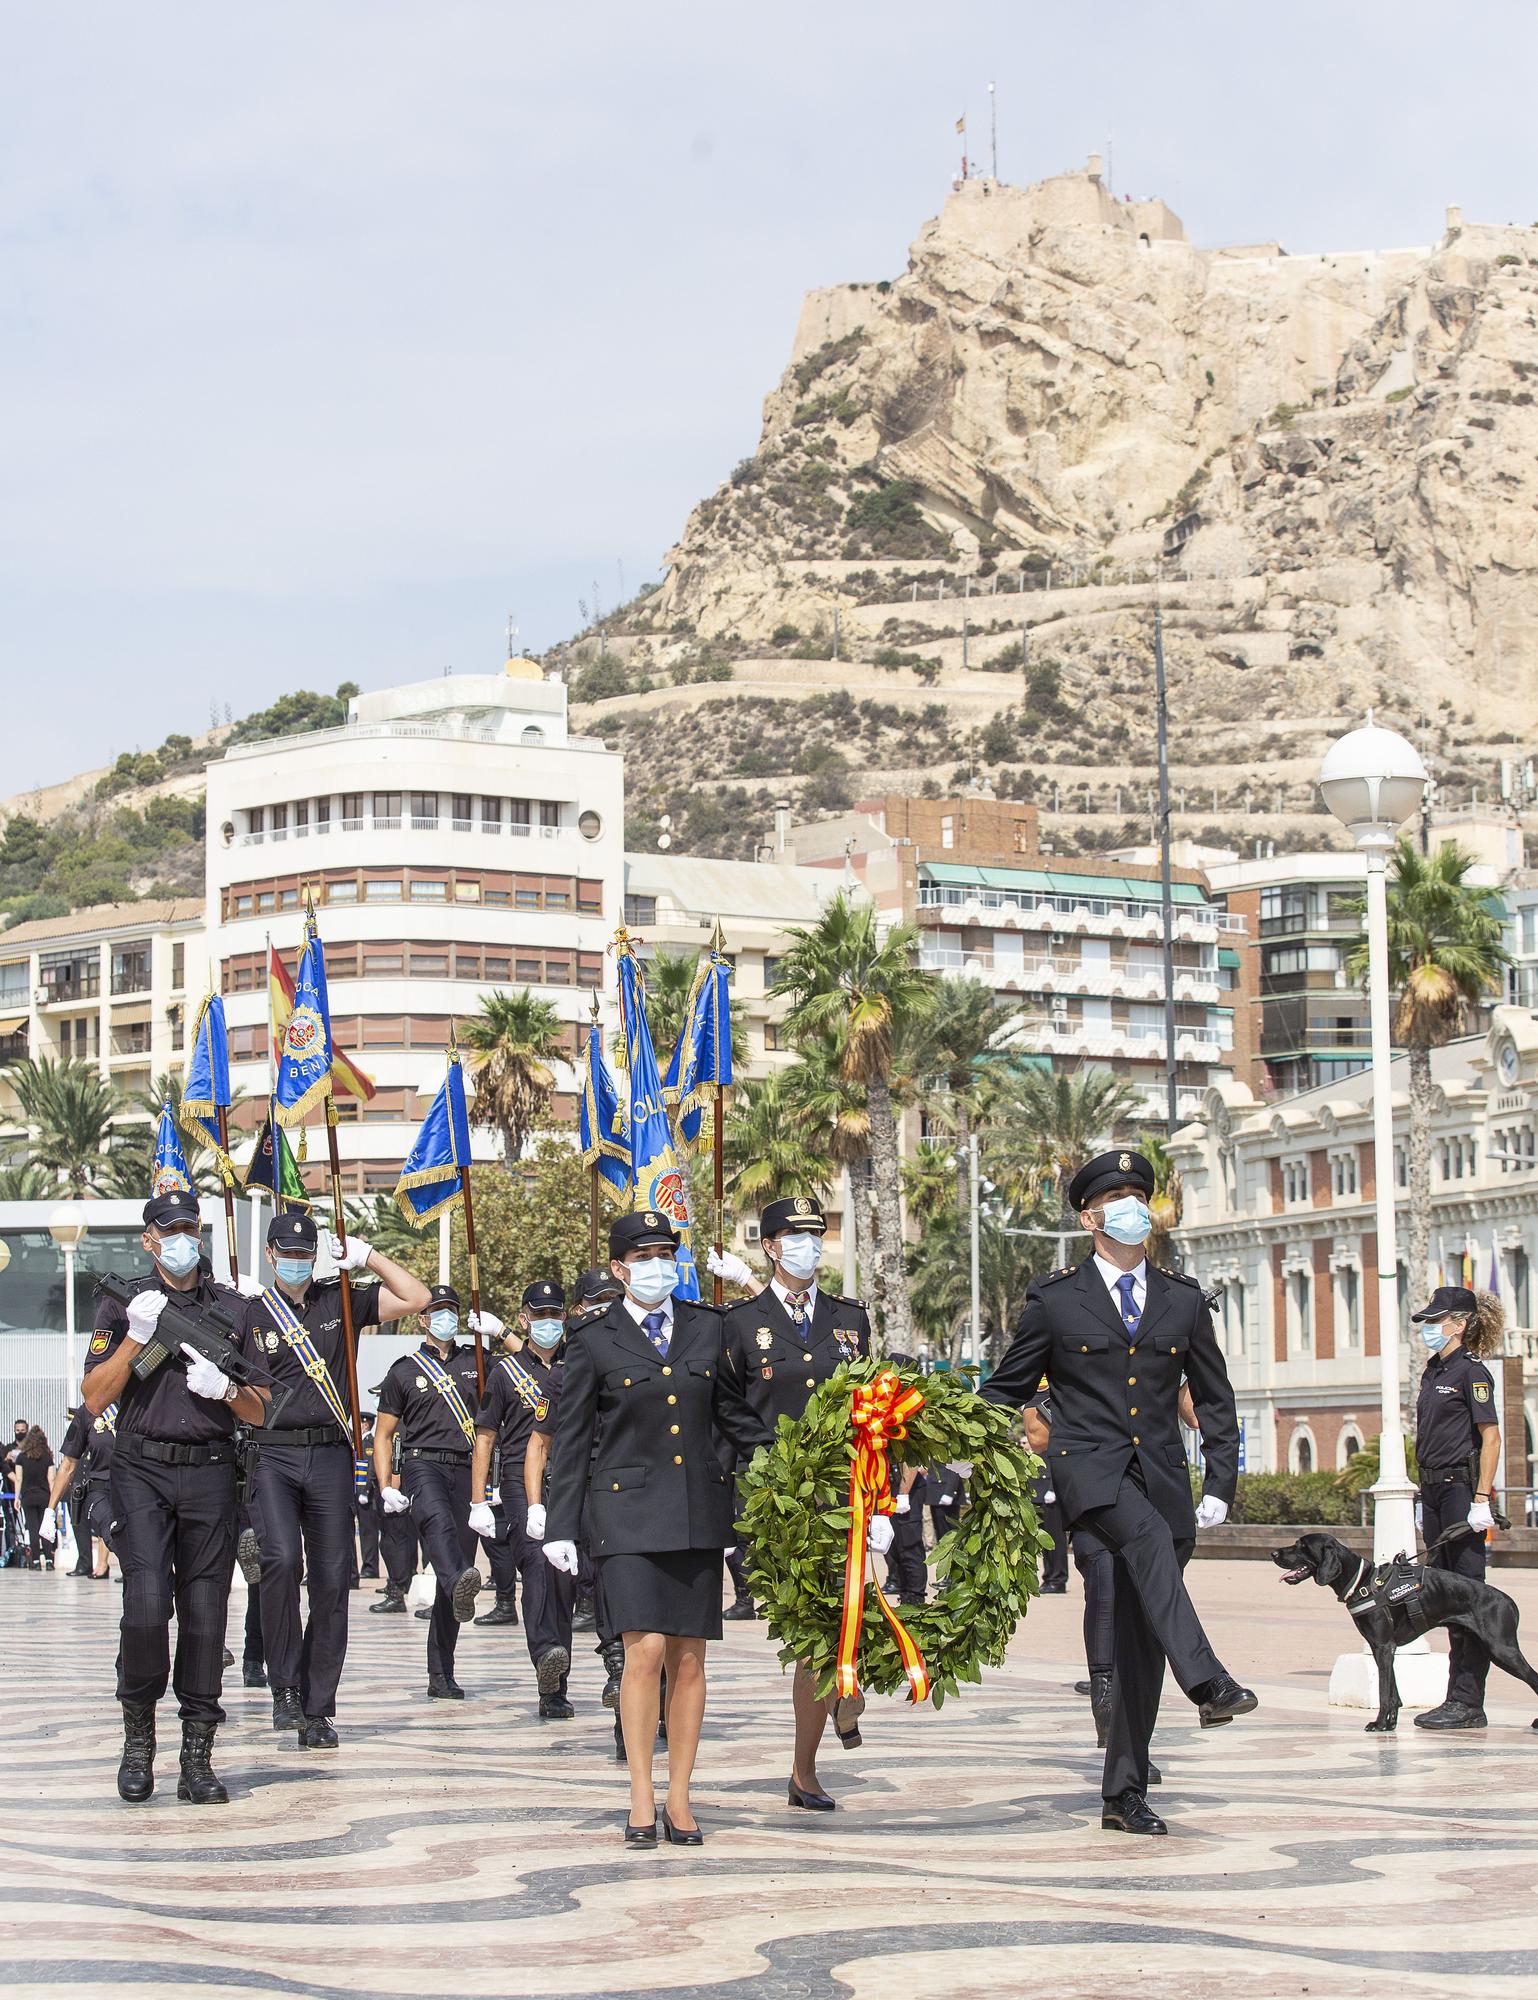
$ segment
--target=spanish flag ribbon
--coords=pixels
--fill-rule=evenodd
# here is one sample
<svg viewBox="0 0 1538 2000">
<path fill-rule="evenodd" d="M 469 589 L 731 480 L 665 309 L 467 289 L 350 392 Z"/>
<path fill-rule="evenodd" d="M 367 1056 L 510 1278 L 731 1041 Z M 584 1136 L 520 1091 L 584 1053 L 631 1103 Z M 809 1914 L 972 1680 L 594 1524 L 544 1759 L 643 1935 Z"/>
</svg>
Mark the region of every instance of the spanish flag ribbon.
<svg viewBox="0 0 1538 2000">
<path fill-rule="evenodd" d="M 851 1414 L 855 1446 L 850 1475 L 850 1512 L 843 1603 L 836 1671 L 836 1689 L 841 1697 L 858 1693 L 856 1666 L 865 1592 L 868 1523 L 871 1512 L 889 1514 L 895 1510 L 889 1489 L 888 1445 L 907 1436 L 907 1420 L 924 1406 L 924 1395 L 918 1388 L 903 1389 L 897 1373 L 888 1369 L 852 1391 Z M 889 1604 L 872 1573 L 877 1602 L 892 1631 L 910 1686 L 910 1700 L 917 1703 L 927 1699 L 931 1679 L 919 1648 Z"/>
</svg>

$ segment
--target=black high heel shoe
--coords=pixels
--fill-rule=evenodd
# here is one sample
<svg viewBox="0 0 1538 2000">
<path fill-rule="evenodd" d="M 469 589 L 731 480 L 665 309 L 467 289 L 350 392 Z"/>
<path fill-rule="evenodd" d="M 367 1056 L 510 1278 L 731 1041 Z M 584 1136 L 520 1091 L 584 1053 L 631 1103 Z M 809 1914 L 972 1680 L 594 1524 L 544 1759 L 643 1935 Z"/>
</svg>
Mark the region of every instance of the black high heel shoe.
<svg viewBox="0 0 1538 2000">
<path fill-rule="evenodd" d="M 830 1796 L 820 1791 L 803 1790 L 792 1777 L 788 1784 L 788 1802 L 791 1806 L 815 1812 L 830 1812 L 836 1809 L 836 1801 Z"/>
<path fill-rule="evenodd" d="M 624 1832 L 624 1843 L 627 1848 L 655 1848 L 657 1844 L 657 1823 L 655 1818 L 648 1826 L 636 1826 L 630 1823 L 627 1816 Z"/>
<path fill-rule="evenodd" d="M 667 1843 L 695 1847 L 702 1846 L 704 1842 L 704 1835 L 698 1827 L 691 1830 L 684 1830 L 676 1827 L 670 1817 L 665 1805 L 661 1813 L 662 1828 Z"/>
</svg>

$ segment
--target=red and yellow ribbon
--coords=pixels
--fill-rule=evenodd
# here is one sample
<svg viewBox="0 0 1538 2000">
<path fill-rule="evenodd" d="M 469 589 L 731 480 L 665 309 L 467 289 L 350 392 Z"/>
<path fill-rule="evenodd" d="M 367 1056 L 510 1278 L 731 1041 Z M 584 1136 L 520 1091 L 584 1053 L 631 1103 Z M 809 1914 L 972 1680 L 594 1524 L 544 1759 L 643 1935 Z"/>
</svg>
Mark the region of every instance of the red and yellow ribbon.
<svg viewBox="0 0 1538 2000">
<path fill-rule="evenodd" d="M 923 1407 L 925 1398 L 918 1388 L 903 1389 L 896 1372 L 885 1369 L 869 1383 L 857 1386 L 852 1393 L 851 1416 L 855 1446 L 850 1475 L 849 1523 L 843 1602 L 836 1671 L 837 1694 L 847 1698 L 859 1693 L 856 1667 L 865 1592 L 868 1520 L 872 1513 L 890 1514 L 895 1510 L 889 1488 L 888 1445 L 907 1436 L 907 1419 Z M 925 1701 L 930 1691 L 930 1677 L 921 1652 L 886 1599 L 873 1573 L 877 1602 L 892 1631 L 910 1686 L 910 1701 Z"/>
</svg>

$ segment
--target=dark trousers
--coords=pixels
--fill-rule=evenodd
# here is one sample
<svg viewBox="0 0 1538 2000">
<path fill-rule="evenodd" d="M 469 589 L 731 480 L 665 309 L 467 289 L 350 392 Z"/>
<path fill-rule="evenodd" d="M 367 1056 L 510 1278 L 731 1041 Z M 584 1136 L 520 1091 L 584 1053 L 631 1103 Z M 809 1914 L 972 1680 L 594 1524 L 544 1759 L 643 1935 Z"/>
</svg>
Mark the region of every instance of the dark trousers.
<svg viewBox="0 0 1538 2000">
<path fill-rule="evenodd" d="M 388 1585 L 403 1595 L 407 1592 L 418 1568 L 419 1547 L 417 1530 L 411 1512 L 384 1513 L 382 1500 L 379 1530 L 381 1558 Z"/>
<path fill-rule="evenodd" d="M 453 1464 L 414 1458 L 407 1455 L 402 1462 L 401 1487 L 411 1497 L 411 1514 L 428 1563 L 434 1571 L 437 1587 L 428 1633 L 427 1655 L 429 1674 L 452 1676 L 459 1626 L 452 1609 L 452 1587 L 461 1572 L 475 1565 L 475 1535 L 468 1525 L 470 1482 L 470 1460 Z"/>
<path fill-rule="evenodd" d="M 895 1591 L 903 1599 L 922 1603 L 927 1593 L 927 1571 L 925 1561 L 922 1506 L 911 1494 L 908 1512 L 892 1515 L 893 1541 L 886 1560 L 888 1593 Z"/>
<path fill-rule="evenodd" d="M 380 1502 L 377 1488 L 371 1480 L 366 1502 L 354 1499 L 358 1543 L 361 1553 L 361 1569 L 364 1574 L 377 1575 L 379 1567 L 380 1543 Z"/>
<path fill-rule="evenodd" d="M 88 1547 L 90 1536 L 101 1539 L 110 1553 L 115 1553 L 112 1531 L 112 1506 L 109 1480 L 102 1479 L 89 1482 L 86 1498 L 77 1523 L 77 1537 L 84 1537 Z M 87 1560 L 89 1566 L 94 1565 L 94 1550 L 90 1550 Z"/>
<path fill-rule="evenodd" d="M 746 1556 L 742 1548 L 734 1546 L 724 1552 L 725 1565 L 733 1586 L 734 1595 L 740 1599 L 752 1595 L 748 1580 Z"/>
<path fill-rule="evenodd" d="M 155 1705 L 172 1682 L 183 1721 L 222 1723 L 221 1693 L 225 1626 L 236 1539 L 235 1470 L 232 1462 L 178 1467 L 143 1459 L 120 1439 L 111 1476 L 113 1514 L 117 1527 L 117 1554 L 123 1573 L 123 1602 L 118 1670 L 118 1700 L 132 1707 Z M 174 1604 L 178 1633 L 174 1665 L 170 1656 L 169 1629 Z"/>
<path fill-rule="evenodd" d="M 1073 1558 L 1084 1585 L 1083 1631 L 1086 1663 L 1090 1673 L 1111 1672 L 1114 1666 L 1115 1559 L 1109 1548 L 1090 1530 L 1080 1526 L 1072 1530 L 1070 1538 Z"/>
<path fill-rule="evenodd" d="M 261 1447 L 256 1479 L 262 1524 L 261 1622 L 269 1679 L 274 1687 L 298 1687 L 304 1715 L 330 1717 L 335 1711 L 337 1689 L 347 1650 L 349 1579 L 353 1549 L 353 1463 L 347 1444 L 304 1446 L 265 1441 Z M 305 1576 L 308 1615 L 300 1622 L 300 1572 Z"/>
<path fill-rule="evenodd" d="M 46 1509 L 46 1501 L 23 1501 L 22 1508 L 29 1551 L 29 1564 L 33 1567 L 55 1567 L 56 1544 L 45 1544 L 41 1537 L 41 1525 Z"/>
<path fill-rule="evenodd" d="M 243 1636 L 243 1664 L 262 1665 L 265 1659 L 262 1620 L 261 1591 L 257 1589 L 248 1589 Z"/>
<path fill-rule="evenodd" d="M 1448 1700 L 1482 1709 L 1490 1661 L 1488 1650 L 1473 1633 L 1450 1625 Z M 1452 1525 L 1466 1520 L 1473 1502 L 1473 1490 L 1465 1479 L 1455 1478 L 1444 1482 L 1429 1479 L 1420 1489 L 1423 1537 L 1427 1549 Z M 1436 1554 L 1434 1565 L 1475 1580 L 1485 1580 L 1487 1564 L 1486 1545 L 1482 1534 L 1473 1533 L 1460 1537 Z"/>
<path fill-rule="evenodd" d="M 1068 1555 L 1066 1526 L 1062 1507 L 1049 1484 L 1050 1474 L 1039 1475 L 1034 1485 L 1033 1498 L 1041 1528 L 1053 1537 L 1054 1547 L 1041 1553 L 1041 1586 L 1066 1587 L 1068 1576 Z M 1047 1492 L 1053 1492 L 1051 1501 L 1046 1498 Z"/>
<path fill-rule="evenodd" d="M 1148 1788 L 1148 1747 L 1155 1724 L 1166 1659 L 1179 1685 L 1188 1693 L 1222 1672 L 1186 1590 L 1182 1573 L 1194 1549 L 1194 1537 L 1178 1539 L 1129 1471 L 1113 1503 L 1087 1511 L 1082 1522 L 1115 1552 L 1114 1661 L 1113 1703 L 1103 1776 L 1103 1795 L 1109 1799 L 1130 1788 L 1142 1793 Z"/>
<path fill-rule="evenodd" d="M 499 1561 L 509 1576 L 506 1595 L 512 1595 L 511 1576 L 521 1576 L 523 1591 L 523 1625 L 531 1661 L 536 1664 L 544 1654 L 559 1646 L 570 1655 L 573 1638 L 572 1623 L 578 1579 L 557 1571 L 545 1559 L 542 1542 L 529 1537 L 526 1532 L 527 1503 L 519 1499 L 510 1510 L 504 1502 L 494 1509 L 498 1533 L 487 1545 L 495 1579 Z M 566 1693 L 566 1679 L 563 1675 L 559 1693 Z"/>
</svg>

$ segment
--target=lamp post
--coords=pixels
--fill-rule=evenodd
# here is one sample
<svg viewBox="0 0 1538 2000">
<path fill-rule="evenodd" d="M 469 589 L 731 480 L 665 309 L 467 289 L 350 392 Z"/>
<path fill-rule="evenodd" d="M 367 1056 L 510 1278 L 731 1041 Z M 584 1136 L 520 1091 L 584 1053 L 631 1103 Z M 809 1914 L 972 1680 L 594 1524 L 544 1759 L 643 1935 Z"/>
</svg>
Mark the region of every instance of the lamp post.
<svg viewBox="0 0 1538 2000">
<path fill-rule="evenodd" d="M 75 1256 L 87 1232 L 87 1224 L 79 1205 L 67 1204 L 53 1213 L 48 1229 L 63 1254 L 65 1271 L 66 1402 L 74 1398 L 78 1390 L 76 1305 L 75 1300 Z"/>
<path fill-rule="evenodd" d="M 1325 805 L 1345 826 L 1365 860 L 1375 1193 L 1381 1415 L 1379 1477 L 1372 1489 L 1375 1562 L 1415 1549 L 1414 1488 L 1408 1477 L 1400 1399 L 1401 1368 L 1392 1111 L 1386 868 L 1398 828 L 1417 812 L 1428 777 L 1420 756 L 1405 738 L 1374 723 L 1370 710 L 1367 726 L 1348 733 L 1329 748 L 1317 779 Z M 1445 1692 L 1445 1668 L 1422 1639 L 1399 1651 L 1396 1673 L 1405 1705 L 1427 1705 Z M 1334 1704 L 1377 1707 L 1377 1671 L 1366 1648 L 1337 1658 L 1328 1695 Z"/>
<path fill-rule="evenodd" d="M 978 1137 L 974 1131 L 969 1134 L 968 1156 L 970 1199 L 969 1235 L 970 1259 L 970 1306 L 972 1359 L 981 1376 L 983 1352 L 980 1299 L 980 1176 Z"/>
</svg>

